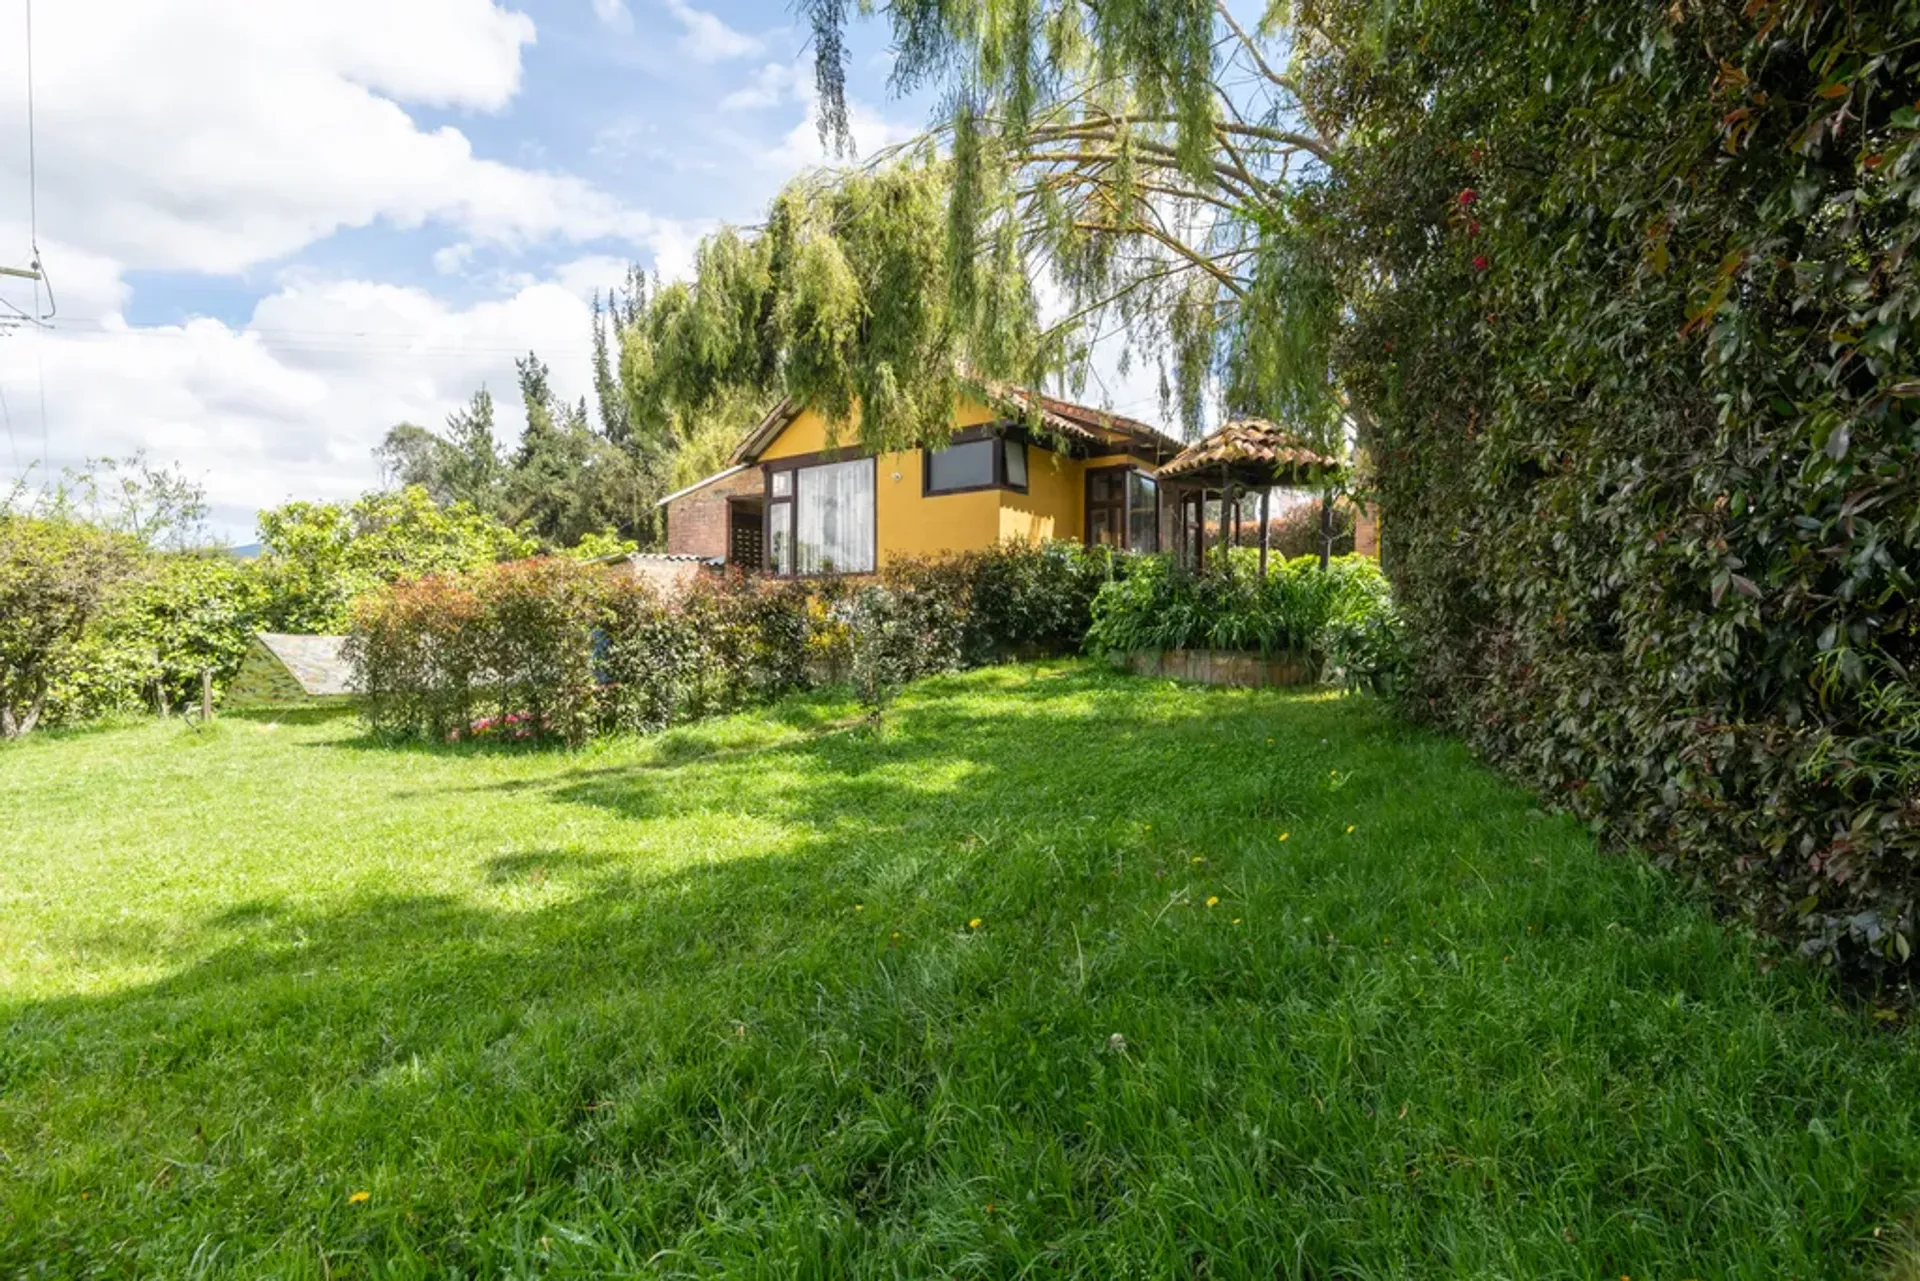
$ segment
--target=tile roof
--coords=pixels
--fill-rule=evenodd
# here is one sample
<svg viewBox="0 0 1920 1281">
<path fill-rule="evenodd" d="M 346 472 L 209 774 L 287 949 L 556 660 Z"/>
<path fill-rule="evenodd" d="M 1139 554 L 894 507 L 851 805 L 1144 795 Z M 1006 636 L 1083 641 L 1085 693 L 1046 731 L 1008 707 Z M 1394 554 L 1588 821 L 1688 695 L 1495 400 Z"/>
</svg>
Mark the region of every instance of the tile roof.
<svg viewBox="0 0 1920 1281">
<path fill-rule="evenodd" d="M 1174 479 L 1225 466 L 1236 473 L 1235 479 L 1246 480 L 1251 472 L 1278 478 L 1281 473 L 1309 468 L 1335 468 L 1340 460 L 1320 452 L 1300 436 L 1265 419 L 1244 419 L 1228 422 L 1212 434 L 1190 446 L 1158 470 L 1159 478 Z"/>
<path fill-rule="evenodd" d="M 1179 452 L 1184 443 L 1144 421 L 1054 397 L 1013 383 L 983 383 L 984 398 L 1024 413 L 1037 415 L 1044 427 L 1069 440 L 1096 445 L 1109 444 L 1109 434 L 1117 434 L 1168 456 Z M 727 460 L 732 467 L 751 464 L 801 412 L 793 402 L 784 398 L 744 436 Z M 707 479 L 720 479 L 721 473 Z"/>
</svg>

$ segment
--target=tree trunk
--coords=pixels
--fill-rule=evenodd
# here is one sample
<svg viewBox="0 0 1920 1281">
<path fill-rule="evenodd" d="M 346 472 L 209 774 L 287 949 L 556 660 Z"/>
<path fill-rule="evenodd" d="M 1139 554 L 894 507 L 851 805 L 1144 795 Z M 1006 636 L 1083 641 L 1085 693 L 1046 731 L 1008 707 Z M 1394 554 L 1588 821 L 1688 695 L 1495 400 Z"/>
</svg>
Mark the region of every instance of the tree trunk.
<svg viewBox="0 0 1920 1281">
<path fill-rule="evenodd" d="M 18 722 L 16 736 L 23 736 L 33 731 L 41 718 L 47 697 L 47 690 L 43 684 L 29 706 L 24 717 Z"/>
</svg>

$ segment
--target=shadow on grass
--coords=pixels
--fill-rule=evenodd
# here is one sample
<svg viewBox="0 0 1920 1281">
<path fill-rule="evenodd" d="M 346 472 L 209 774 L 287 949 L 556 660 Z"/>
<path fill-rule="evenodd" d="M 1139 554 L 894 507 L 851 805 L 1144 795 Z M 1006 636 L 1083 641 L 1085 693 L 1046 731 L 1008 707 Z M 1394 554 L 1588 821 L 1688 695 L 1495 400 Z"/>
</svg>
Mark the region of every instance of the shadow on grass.
<svg viewBox="0 0 1920 1281">
<path fill-rule="evenodd" d="M 1920 1184 L 1915 1067 L 1836 1024 L 1803 974 L 1760 975 L 1747 948 L 1634 866 L 1598 859 L 1573 823 L 1529 820 L 1529 805 L 1433 738 L 1386 727 L 1367 704 L 1165 688 L 1072 669 L 980 674 L 912 689 L 881 733 L 822 733 L 741 754 L 647 761 L 479 786 L 566 824 L 576 805 L 612 817 L 579 843 L 480 859 L 478 896 L 382 892 L 318 910 L 253 899 L 208 916 L 184 946 L 206 958 L 157 983 L 0 1009 L 0 1273 L 51 1258 L 122 1272 L 308 1275 L 1289 1275 L 1713 1275 L 1821 1272 Z M 630 837 L 664 810 L 662 770 L 685 766 L 674 802 L 786 824 L 778 845 L 636 860 Z M 1342 845 L 1350 815 L 1383 830 Z"/>
</svg>

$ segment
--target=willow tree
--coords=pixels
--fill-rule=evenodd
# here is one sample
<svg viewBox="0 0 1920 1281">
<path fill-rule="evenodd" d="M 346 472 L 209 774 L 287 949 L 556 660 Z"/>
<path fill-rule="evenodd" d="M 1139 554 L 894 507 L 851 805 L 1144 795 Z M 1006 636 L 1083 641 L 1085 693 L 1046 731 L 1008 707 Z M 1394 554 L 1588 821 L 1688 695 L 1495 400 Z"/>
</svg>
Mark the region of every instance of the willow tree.
<svg viewBox="0 0 1920 1281">
<path fill-rule="evenodd" d="M 818 408 L 843 437 L 886 446 L 938 438 L 951 430 L 951 400 L 971 378 L 1038 375 L 1057 363 L 1037 329 L 1035 292 L 1016 260 L 994 255 L 954 255 L 949 238 L 953 164 L 929 142 L 865 171 L 805 174 L 778 195 L 763 226 L 747 230 L 726 229 L 702 242 L 691 279 L 655 288 L 641 316 L 620 329 L 620 377 L 635 438 L 670 440 L 699 454 L 710 446 L 706 425 L 720 423 L 729 449 L 744 423 L 785 395 Z"/>
<path fill-rule="evenodd" d="M 1030 376 L 1036 368 L 1083 374 L 1099 340 L 1124 335 L 1125 349 L 1159 358 L 1168 405 L 1190 427 L 1200 420 L 1210 388 L 1217 388 L 1229 410 L 1275 417 L 1325 439 L 1336 434 L 1344 405 L 1329 373 L 1329 342 L 1340 315 L 1334 263 L 1316 226 L 1314 191 L 1340 161 L 1342 120 L 1310 81 L 1315 52 L 1335 43 L 1313 6 L 1275 6 L 1252 28 L 1213 0 L 895 0 L 874 6 L 899 48 L 894 84 L 906 90 L 937 82 L 950 92 L 931 134 L 945 160 L 947 258 L 956 265 L 945 305 L 967 367 L 983 375 Z M 823 142 L 850 151 L 843 33 L 852 13 L 845 0 L 813 0 L 809 12 L 815 36 Z M 1009 301 L 1032 302 L 1027 280 L 1050 280 L 1062 297 L 1043 327 Z"/>
</svg>

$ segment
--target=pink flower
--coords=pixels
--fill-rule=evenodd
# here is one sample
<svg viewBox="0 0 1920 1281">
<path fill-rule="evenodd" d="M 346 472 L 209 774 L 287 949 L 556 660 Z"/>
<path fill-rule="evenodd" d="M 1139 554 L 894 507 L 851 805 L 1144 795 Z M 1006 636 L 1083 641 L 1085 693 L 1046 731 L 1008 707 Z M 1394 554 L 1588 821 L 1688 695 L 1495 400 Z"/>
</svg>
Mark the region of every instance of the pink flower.
<svg viewBox="0 0 1920 1281">
<path fill-rule="evenodd" d="M 1481 272 L 1488 270 L 1490 263 L 1486 255 L 1476 255 L 1473 260 L 1472 264 L 1475 270 Z"/>
</svg>

